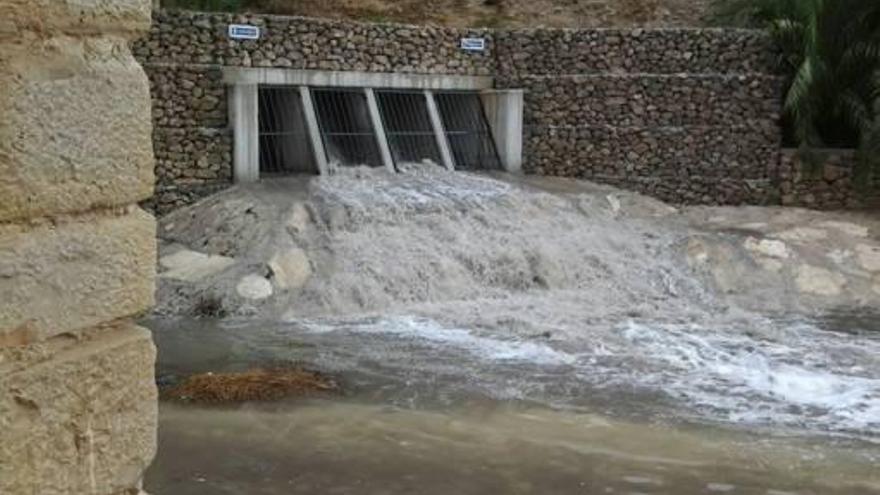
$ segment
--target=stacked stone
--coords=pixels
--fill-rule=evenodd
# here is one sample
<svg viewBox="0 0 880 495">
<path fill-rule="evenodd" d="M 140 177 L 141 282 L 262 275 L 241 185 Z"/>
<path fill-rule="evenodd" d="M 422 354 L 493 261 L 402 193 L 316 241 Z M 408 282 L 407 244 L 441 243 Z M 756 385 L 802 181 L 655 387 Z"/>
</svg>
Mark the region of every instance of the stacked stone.
<svg viewBox="0 0 880 495">
<path fill-rule="evenodd" d="M 154 140 L 156 159 L 156 197 L 144 204 L 160 215 L 231 185 L 232 175 L 232 138 L 228 129 L 226 92 L 220 69 L 224 66 L 293 68 L 300 69 L 470 75 L 488 75 L 494 71 L 491 34 L 485 31 L 352 22 L 293 17 L 157 11 L 150 35 L 134 43 L 132 50 L 144 64 L 150 77 L 153 97 Z M 229 40 L 227 30 L 230 23 L 249 24 L 262 27 L 260 40 L 246 41 Z M 485 37 L 488 43 L 487 52 L 469 53 L 459 49 L 460 38 L 470 36 Z"/>
<path fill-rule="evenodd" d="M 735 74 L 774 73 L 775 52 L 769 39 L 762 31 L 733 29 L 701 29 L 677 28 L 673 29 L 536 29 L 501 31 L 495 33 L 498 72 L 504 74 L 529 75 L 559 75 L 615 73 L 642 74 Z"/>
<path fill-rule="evenodd" d="M 857 158 L 852 150 L 824 150 L 816 152 L 809 160 L 802 159 L 796 150 L 787 150 L 782 153 L 779 171 L 779 182 L 781 201 L 783 205 L 827 210 L 880 207 L 880 177 L 873 177 L 873 183 L 868 187 L 858 188 L 854 179 Z"/>
<path fill-rule="evenodd" d="M 226 99 L 219 68 L 226 66 L 495 76 L 497 87 L 526 89 L 524 163 L 526 172 L 588 178 L 648 191 L 671 202 L 728 203 L 763 203 L 779 196 L 775 180 L 781 131 L 778 125 L 782 84 L 773 72 L 774 50 L 767 36 L 758 31 L 718 29 L 546 29 L 494 31 L 363 23 L 279 16 L 157 12 L 150 35 L 134 45 L 136 55 L 147 64 L 153 87 L 158 186 L 154 204 L 161 213 L 188 203 L 231 182 L 231 141 L 226 120 Z M 252 41 L 228 40 L 227 30 L 229 23 L 246 23 L 263 27 L 262 38 Z M 476 36 L 487 38 L 487 52 L 470 54 L 458 48 L 461 37 Z"/>
<path fill-rule="evenodd" d="M 138 58 L 150 64 L 164 63 L 250 67 L 269 67 L 302 69 L 471 75 L 490 75 L 493 71 L 492 35 L 490 31 L 390 24 L 362 23 L 349 21 L 263 15 L 213 14 L 174 11 L 170 12 L 156 12 L 154 25 L 149 37 L 136 44 L 133 49 Z M 230 40 L 226 31 L 231 23 L 256 25 L 263 29 L 260 40 Z M 487 38 L 487 51 L 475 53 L 459 50 L 460 38 L 471 36 Z"/>
<path fill-rule="evenodd" d="M 58 0 L 6 0 L 0 4 L 0 167 L 0 383 L 0 493 L 123 495 L 138 492 L 142 473 L 154 456 L 157 412 L 153 374 L 155 351 L 148 331 L 134 325 L 130 318 L 152 305 L 156 248 L 154 219 L 135 205 L 152 194 L 153 185 L 149 86 L 146 77 L 127 47 L 129 41 L 149 28 L 150 4 L 148 0 L 73 2 Z"/>
<path fill-rule="evenodd" d="M 779 126 L 781 80 L 772 73 L 773 50 L 765 34 L 747 30 L 688 29 L 632 30 L 551 30 L 538 29 L 495 33 L 499 87 L 526 88 L 524 169 L 533 173 L 586 178 L 644 192 L 674 203 L 740 204 L 768 202 L 776 196 L 773 187 L 781 132 Z"/>
</svg>

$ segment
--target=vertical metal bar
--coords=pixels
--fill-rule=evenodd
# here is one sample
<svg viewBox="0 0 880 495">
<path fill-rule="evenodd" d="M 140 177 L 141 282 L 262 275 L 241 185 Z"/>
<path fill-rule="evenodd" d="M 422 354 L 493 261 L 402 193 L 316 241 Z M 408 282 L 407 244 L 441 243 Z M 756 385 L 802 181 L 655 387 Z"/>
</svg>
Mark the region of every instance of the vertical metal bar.
<svg viewBox="0 0 880 495">
<path fill-rule="evenodd" d="M 328 164 L 327 155 L 321 135 L 309 87 L 301 86 L 299 90 L 309 138 L 311 142 L 316 164 L 321 175 L 328 175 L 335 172 Z"/>
<path fill-rule="evenodd" d="M 230 118 L 233 129 L 233 160 L 234 178 L 236 182 L 254 182 L 259 180 L 259 127 L 258 88 L 256 84 L 235 84 L 229 94 L 231 101 L 229 106 Z"/>
<path fill-rule="evenodd" d="M 438 111 L 433 92 L 429 90 L 424 91 L 427 107 L 431 123 L 438 146 L 443 164 L 447 169 L 451 171 L 455 169 L 455 165 L 441 118 Z"/>
<path fill-rule="evenodd" d="M 384 127 L 376 99 L 374 90 L 371 88 L 365 88 L 365 93 L 367 100 L 368 109 L 379 147 L 382 161 L 387 169 L 392 172 L 396 172 L 391 154 Z"/>
</svg>

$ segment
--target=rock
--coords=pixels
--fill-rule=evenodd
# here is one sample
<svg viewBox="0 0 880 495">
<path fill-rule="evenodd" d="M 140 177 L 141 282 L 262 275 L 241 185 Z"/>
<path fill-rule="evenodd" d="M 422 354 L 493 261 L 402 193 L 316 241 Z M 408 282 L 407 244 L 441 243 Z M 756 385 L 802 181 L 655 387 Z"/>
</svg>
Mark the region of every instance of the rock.
<svg viewBox="0 0 880 495">
<path fill-rule="evenodd" d="M 271 259 L 268 264 L 273 274 L 273 278 L 277 287 L 284 290 L 295 289 L 301 288 L 307 281 L 311 275 L 311 268 L 309 259 L 304 251 L 298 248 L 293 248 L 288 250 L 276 253 Z"/>
<path fill-rule="evenodd" d="M 0 494 L 130 494 L 140 483 L 142 472 L 152 461 L 156 450 L 157 394 L 154 378 L 155 350 L 149 331 L 126 322 L 80 339 L 57 339 L 42 344 L 31 362 L 21 353 L 5 361 L 0 348 L 0 360 L 4 365 L 0 370 L 0 422 L 3 426 L 0 444 Z"/>
<path fill-rule="evenodd" d="M 242 278 L 236 286 L 236 290 L 239 295 L 244 298 L 254 300 L 260 300 L 265 299 L 273 295 L 273 288 L 271 283 L 265 278 L 255 274 L 251 274 Z"/>
<path fill-rule="evenodd" d="M 855 247 L 856 257 L 860 266 L 864 269 L 871 272 L 880 272 L 880 246 L 869 245 L 865 244 L 860 244 Z"/>
<path fill-rule="evenodd" d="M 798 227 L 783 231 L 774 235 L 774 237 L 789 241 L 808 242 L 813 242 L 826 239 L 829 236 L 826 230 L 808 227 Z"/>
<path fill-rule="evenodd" d="M 838 273 L 833 272 L 824 268 L 808 265 L 802 265 L 798 267 L 795 282 L 799 291 L 804 293 L 823 296 L 836 296 L 840 294 L 846 282 L 845 277 Z"/>
<path fill-rule="evenodd" d="M 744 241 L 744 247 L 751 252 L 763 256 L 781 259 L 788 259 L 790 255 L 789 251 L 785 243 L 779 240 L 763 239 L 759 240 L 753 237 L 750 237 Z"/>
<path fill-rule="evenodd" d="M 195 282 L 220 272 L 234 264 L 236 259 L 230 257 L 206 254 L 185 249 L 183 249 L 170 255 L 162 257 L 159 265 L 167 270 L 159 274 L 159 277 L 191 282 Z"/>
<path fill-rule="evenodd" d="M 836 221 L 824 221 L 819 224 L 820 226 L 836 230 L 847 235 L 854 237 L 860 237 L 862 238 L 867 237 L 869 232 L 867 227 L 850 222 Z"/>
<path fill-rule="evenodd" d="M 52 213 L 79 211 L 100 207 L 122 205 L 148 198 L 152 192 L 154 163 L 151 135 L 149 83 L 140 67 L 128 51 L 123 39 L 89 41 L 64 38 L 3 45 L 0 49 L 3 71 L 0 77 L 0 164 L 0 221 Z M 43 2 L 56 7 L 73 2 Z M 108 2 L 79 2 L 83 6 Z"/>
<path fill-rule="evenodd" d="M 0 224 L 0 341 L 5 334 L 27 327 L 35 338 L 45 338 L 137 314 L 149 308 L 153 303 L 156 244 L 155 238 L 156 226 L 154 218 L 134 207 L 129 214 L 106 216 L 87 214 L 78 216 L 73 220 L 22 226 Z"/>
<path fill-rule="evenodd" d="M 286 224 L 288 232 L 294 235 L 303 233 L 306 229 L 311 220 L 310 214 L 307 208 L 301 203 L 296 203 L 291 209 L 287 217 Z"/>
</svg>

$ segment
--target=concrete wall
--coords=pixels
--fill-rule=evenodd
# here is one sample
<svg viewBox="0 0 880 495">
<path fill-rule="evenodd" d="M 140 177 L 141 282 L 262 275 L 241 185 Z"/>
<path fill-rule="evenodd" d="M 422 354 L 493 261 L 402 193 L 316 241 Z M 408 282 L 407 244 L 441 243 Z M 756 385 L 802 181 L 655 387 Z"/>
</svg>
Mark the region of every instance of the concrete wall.
<svg viewBox="0 0 880 495">
<path fill-rule="evenodd" d="M 523 170 L 532 173 L 582 177 L 641 191 L 677 203 L 737 204 L 770 202 L 779 197 L 777 183 L 781 131 L 777 123 L 780 108 L 781 82 L 771 71 L 774 53 L 769 39 L 760 32 L 745 30 L 689 29 L 546 29 L 495 31 L 369 24 L 290 17 L 158 12 L 150 36 L 135 44 L 134 51 L 145 64 L 153 84 L 158 185 L 157 201 L 160 214 L 230 182 L 231 155 L 223 86 L 216 75 L 224 67 L 250 67 L 493 76 L 496 88 L 525 88 Z M 225 30 L 232 21 L 262 25 L 265 37 L 257 41 L 230 41 Z M 458 49 L 461 36 L 479 36 L 488 39 L 486 52 L 468 53 Z M 211 143 L 205 136 L 223 136 Z"/>
<path fill-rule="evenodd" d="M 135 205 L 152 194 L 153 178 L 149 85 L 145 74 L 129 52 L 128 43 L 150 27 L 149 0 L 113 0 L 74 2 L 58 0 L 6 0 L 0 4 L 0 167 L 0 494 L 136 494 L 144 470 L 155 452 L 156 392 L 153 376 L 154 349 L 149 333 L 129 320 L 152 305 L 155 261 L 155 220 Z"/>
</svg>

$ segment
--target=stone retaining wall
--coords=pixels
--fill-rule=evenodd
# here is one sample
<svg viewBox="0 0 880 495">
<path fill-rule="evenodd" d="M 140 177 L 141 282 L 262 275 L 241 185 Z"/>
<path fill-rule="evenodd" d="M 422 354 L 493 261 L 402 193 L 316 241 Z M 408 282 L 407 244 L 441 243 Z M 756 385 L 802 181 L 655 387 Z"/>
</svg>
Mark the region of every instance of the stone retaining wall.
<svg viewBox="0 0 880 495">
<path fill-rule="evenodd" d="M 227 131 L 225 90 L 219 76 L 221 67 L 232 66 L 494 76 L 499 88 L 525 88 L 524 170 L 531 173 L 582 177 L 642 191 L 676 203 L 740 204 L 769 202 L 779 197 L 775 179 L 779 160 L 780 129 L 777 124 L 782 86 L 771 70 L 774 54 L 768 38 L 757 31 L 706 29 L 545 29 L 498 31 L 374 24 L 290 17 L 158 12 L 150 35 L 134 45 L 134 52 L 145 64 L 153 85 L 158 194 L 154 202 L 160 214 L 231 183 L 231 138 Z M 235 41 L 227 39 L 227 25 L 233 22 L 263 26 L 265 35 L 259 41 Z M 485 53 L 467 53 L 458 48 L 460 37 L 479 36 L 488 40 Z"/>
<path fill-rule="evenodd" d="M 873 177 L 872 186 L 863 190 L 854 186 L 853 179 L 856 162 L 855 153 L 851 150 L 820 150 L 810 161 L 801 159 L 796 150 L 786 150 L 782 153 L 779 172 L 781 201 L 783 205 L 830 210 L 839 209 L 876 208 L 880 207 L 880 177 Z"/>
<path fill-rule="evenodd" d="M 525 116 L 524 169 L 531 173 L 580 177 L 643 192 L 674 203 L 729 204 L 764 204 L 777 198 L 774 181 L 781 135 L 778 123 L 781 89 L 780 79 L 771 72 L 773 52 L 769 39 L 759 32 L 744 30 L 690 29 L 640 30 L 548 30 L 538 29 L 495 33 L 499 86 L 526 88 Z"/>
<path fill-rule="evenodd" d="M 73 2 L 58 0 L 6 0 L 0 4 L 0 167 L 0 494 L 73 494 L 118 495 L 139 493 L 142 474 L 154 456 L 156 445 L 157 397 L 153 374 L 155 351 L 149 332 L 132 324 L 131 317 L 145 311 L 153 302 L 155 259 L 155 220 L 135 204 L 151 196 L 154 181 L 148 80 L 128 49 L 129 42 L 149 29 L 150 4 L 149 0 L 106 0 L 98 2 Z"/>
</svg>

